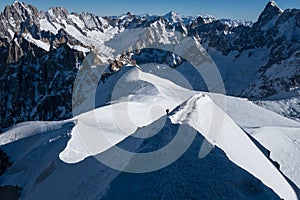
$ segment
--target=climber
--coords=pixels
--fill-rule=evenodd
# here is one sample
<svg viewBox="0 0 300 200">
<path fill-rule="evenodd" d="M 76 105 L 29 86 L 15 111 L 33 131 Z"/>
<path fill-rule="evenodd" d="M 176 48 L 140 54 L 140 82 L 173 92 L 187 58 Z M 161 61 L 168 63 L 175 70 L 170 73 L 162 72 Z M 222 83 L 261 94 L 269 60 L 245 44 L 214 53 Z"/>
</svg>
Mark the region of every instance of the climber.
<svg viewBox="0 0 300 200">
<path fill-rule="evenodd" d="M 169 109 L 166 109 L 167 116 L 169 113 Z"/>
</svg>

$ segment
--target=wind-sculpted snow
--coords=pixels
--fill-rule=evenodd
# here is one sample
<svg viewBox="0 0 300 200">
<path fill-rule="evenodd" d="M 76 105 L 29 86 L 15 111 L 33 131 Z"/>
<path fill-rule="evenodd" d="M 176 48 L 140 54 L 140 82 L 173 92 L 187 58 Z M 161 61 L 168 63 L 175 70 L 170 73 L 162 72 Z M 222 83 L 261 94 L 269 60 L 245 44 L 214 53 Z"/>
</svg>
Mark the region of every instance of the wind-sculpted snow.
<svg viewBox="0 0 300 200">
<path fill-rule="evenodd" d="M 64 198 L 79 197 L 88 199 L 116 197 L 115 190 L 122 191 L 119 187 L 124 187 L 123 181 L 136 180 L 127 182 L 129 188 L 125 194 L 132 195 L 131 191 L 138 189 L 147 193 L 140 193 L 139 196 L 152 198 L 155 196 L 169 198 L 176 196 L 182 198 L 194 196 L 203 197 L 211 195 L 221 195 L 222 199 L 228 199 L 239 196 L 242 198 L 252 196 L 259 199 L 277 199 L 276 195 L 258 181 L 260 180 L 282 198 L 289 199 L 296 199 L 295 194 L 287 182 L 280 173 L 258 149 L 230 117 L 217 107 L 207 94 L 193 92 L 178 86 L 169 81 L 141 71 L 136 68 L 129 67 L 122 82 L 133 83 L 134 92 L 130 94 L 125 93 L 111 104 L 100 107 L 93 111 L 82 114 L 69 121 L 57 123 L 49 122 L 34 127 L 32 123 L 24 124 L 22 129 L 17 127 L 10 130 L 1 137 L 1 142 L 6 141 L 2 147 L 13 161 L 13 165 L 0 179 L 3 184 L 14 185 L 19 185 L 23 188 L 22 197 L 28 199 L 41 197 L 51 187 L 53 192 L 45 198 Z M 123 160 L 115 152 L 114 146 L 128 151 L 144 153 L 158 149 L 167 145 L 173 140 L 180 126 L 184 137 L 176 145 L 191 144 L 184 155 L 172 164 L 158 171 L 149 173 L 154 178 L 149 178 L 147 174 L 143 175 L 126 175 L 108 167 L 92 157 L 93 155 L 100 160 L 104 158 L 117 159 L 123 167 L 141 167 L 133 157 L 128 160 Z M 211 122 L 213 113 L 225 115 L 225 119 L 221 135 L 211 142 L 218 146 L 203 159 L 199 159 L 199 152 L 204 138 L 210 141 L 207 132 L 215 122 Z M 253 108 L 258 107 L 247 101 L 231 97 L 227 100 L 233 104 L 239 103 L 240 107 L 252 107 L 253 115 L 257 112 Z M 196 188 L 193 192 L 184 188 L 185 192 L 179 193 L 171 188 L 164 192 L 160 185 L 170 181 L 174 187 Z M 155 88 L 154 93 L 144 93 L 135 86 L 139 83 L 142 87 L 147 81 Z M 262 109 L 262 117 L 264 112 L 269 117 L 280 120 L 280 116 Z M 135 97 L 124 106 L 122 99 L 127 97 Z M 229 113 L 234 116 L 235 110 L 238 116 L 239 111 L 229 106 Z M 165 107 L 171 108 L 170 116 L 166 116 Z M 172 151 L 167 154 L 163 154 L 166 160 L 172 155 Z M 172 88 L 175 93 L 171 94 L 164 88 Z M 59 157 L 69 162 L 74 164 L 62 163 Z M 29 175 L 27 170 L 34 166 L 34 170 Z M 26 135 L 18 136 L 23 133 L 22 130 L 28 130 Z M 105 135 L 101 137 L 101 129 Z M 190 143 L 188 138 L 194 138 Z M 131 76 L 136 73 L 140 74 L 137 76 Z M 187 181 L 180 182 L 180 178 Z M 137 97 L 144 95 L 142 99 Z M 131 117 L 121 117 L 126 115 Z"/>
<path fill-rule="evenodd" d="M 131 117 L 133 125 L 126 126 L 128 119 L 120 118 L 126 123 L 118 122 L 118 126 L 114 126 L 115 120 L 111 123 L 114 113 L 122 111 L 122 102 L 115 102 L 108 106 L 101 107 L 92 112 L 80 115 L 68 122 L 61 122 L 59 128 L 51 129 L 55 123 L 45 124 L 45 128 L 33 134 L 29 130 L 35 131 L 31 124 L 24 125 L 29 133 L 22 139 L 11 141 L 2 147 L 15 164 L 1 177 L 2 183 L 13 185 L 17 184 L 23 187 L 22 197 L 26 199 L 41 197 L 51 187 L 53 192 L 45 198 L 64 198 L 79 197 L 88 199 L 101 198 L 106 198 L 116 195 L 115 190 L 121 191 L 118 187 L 123 187 L 122 180 L 136 180 L 127 182 L 129 188 L 126 193 L 131 196 L 131 191 L 138 187 L 140 192 L 148 188 L 147 192 L 138 194 L 143 198 L 145 194 L 151 198 L 156 196 L 168 198 L 177 197 L 190 197 L 190 195 L 202 197 L 219 194 L 224 200 L 240 196 L 241 198 L 250 196 L 263 199 L 277 199 L 276 195 L 260 183 L 258 179 L 272 189 L 281 197 L 287 199 L 296 199 L 292 190 L 284 178 L 251 141 L 245 133 L 227 116 L 222 134 L 215 142 L 218 147 L 209 154 L 207 158 L 199 159 L 199 151 L 201 147 L 201 143 L 210 127 L 212 111 L 217 112 L 222 112 L 207 95 L 201 93 L 194 95 L 194 93 L 175 85 L 169 81 L 141 72 L 137 69 L 131 69 L 128 73 L 139 73 L 140 80 L 151 81 L 157 87 L 160 95 L 150 95 L 148 101 L 146 94 L 141 102 L 137 97 L 131 102 L 134 106 L 127 106 L 127 112 Z M 110 169 L 89 155 L 119 159 L 118 155 L 112 154 L 114 145 L 132 152 L 144 152 L 152 151 L 168 144 L 174 138 L 174 134 L 181 126 L 186 139 L 180 141 L 178 145 L 186 143 L 189 136 L 194 134 L 195 140 L 184 155 L 168 167 L 150 174 L 152 178 L 148 178 L 147 174 L 138 176 L 122 174 L 118 176 L 120 172 Z M 178 97 L 182 96 L 181 102 L 174 96 L 164 96 L 162 100 L 169 97 L 168 106 L 172 111 L 169 117 L 165 117 L 165 106 L 163 101 L 156 107 L 155 102 L 164 95 L 166 91 L 162 86 L 173 87 L 177 92 Z M 161 190 L 160 185 L 170 181 L 175 188 L 179 187 L 198 188 L 192 191 L 188 190 L 182 193 L 170 188 L 166 191 Z M 99 140 L 99 123 L 104 129 L 107 141 L 106 145 Z M 8 138 L 22 131 L 16 127 L 3 135 Z M 62 163 L 58 158 L 59 153 L 61 158 L 74 162 L 76 157 L 83 161 L 72 164 Z M 138 165 L 132 158 L 126 161 L 127 165 Z M 38 166 L 29 175 L 27 169 L 34 165 Z M 187 99 L 187 93 L 191 96 L 182 106 L 176 107 Z M 141 93 L 134 93 L 133 96 L 139 96 Z M 147 183 L 139 185 L 139 182 L 143 183 L 147 179 Z M 174 105 L 169 101 L 174 98 Z M 83 132 L 76 132 L 81 127 Z M 176 182 L 181 178 L 186 181 Z M 172 155 L 170 151 L 165 158 Z M 28 145 L 34 141 L 35 145 Z M 90 144 L 94 148 L 87 148 Z M 242 166 L 245 171 L 237 166 Z M 196 170 L 191 166 L 192 162 Z M 252 190 L 255 184 L 256 190 Z M 125 78 L 126 81 L 133 81 Z M 110 190 L 107 185 L 111 185 Z"/>
<path fill-rule="evenodd" d="M 108 93 L 100 93 L 102 97 L 98 100 L 102 103 L 101 98 L 107 99 L 109 93 L 113 91 L 110 104 L 82 114 L 74 118 L 78 121 L 72 132 L 72 138 L 68 144 L 67 148 L 60 154 L 60 158 L 65 161 L 71 163 L 79 161 L 90 155 L 95 155 L 101 153 L 133 133 L 139 128 L 147 125 L 166 114 L 166 109 L 172 110 L 191 96 L 194 92 L 183 88 L 176 85 L 170 81 L 145 73 L 134 67 L 126 67 L 130 69 L 128 72 L 125 66 L 121 71 L 125 72 L 118 81 L 117 85 L 108 83 L 105 88 Z M 148 85 L 150 88 L 143 88 Z M 114 76 L 111 80 L 116 80 Z M 146 89 L 148 92 L 142 92 Z"/>
<path fill-rule="evenodd" d="M 181 97 L 183 91 L 190 96 L 194 93 L 190 92 L 175 87 L 155 76 L 142 72 L 137 69 L 133 69 L 123 78 L 129 85 L 133 81 L 137 81 L 136 76 L 140 79 L 149 81 L 158 88 L 159 93 L 156 92 L 149 96 L 149 101 L 146 93 L 142 98 L 138 98 L 139 93 L 130 94 L 137 96 L 127 103 L 122 102 L 122 98 L 108 106 L 101 107 L 91 112 L 78 116 L 78 122 L 72 132 L 73 137 L 68 144 L 66 149 L 60 154 L 60 158 L 68 162 L 77 162 L 90 155 L 96 155 L 104 152 L 134 133 L 140 128 L 148 125 L 165 114 L 165 108 L 173 109 L 184 101 L 177 97 Z M 192 127 L 200 133 L 211 143 L 221 148 L 233 162 L 250 172 L 270 187 L 281 196 L 287 198 L 296 199 L 295 195 L 292 189 L 283 177 L 264 155 L 258 149 L 241 129 L 206 95 L 202 94 L 198 94 L 189 99 L 186 104 L 183 104 L 181 109 L 173 111 L 170 119 L 173 124 L 187 124 Z M 214 115 L 221 116 L 225 115 L 225 119 L 222 131 L 219 135 L 212 135 L 208 134 L 219 121 L 212 117 Z M 172 103 L 169 98 L 164 102 L 166 98 L 166 90 L 160 87 L 163 86 L 167 88 L 173 88 L 172 91 L 176 91 L 175 96 L 179 101 Z M 134 156 L 124 161 L 119 160 L 121 166 L 125 167 Z M 139 75 L 132 76 L 133 73 L 139 73 Z M 155 102 L 160 102 L 157 106 Z M 144 106 L 146 102 L 149 106 Z M 143 111 L 143 116 L 139 115 Z M 117 116 L 123 116 L 121 119 Z M 163 95 L 162 99 L 159 97 Z M 202 157 L 200 150 L 200 157 Z M 107 156 L 111 154 L 106 153 Z M 261 169 L 267 169 L 262 171 Z"/>
<path fill-rule="evenodd" d="M 226 156 L 223 151 L 217 148 L 205 159 L 200 160 L 197 156 L 203 138 L 200 133 L 197 133 L 196 138 L 189 150 L 181 158 L 171 165 L 161 170 L 149 173 L 134 175 L 136 174 L 121 173 L 102 164 L 91 156 L 81 162 L 74 164 L 67 164 L 60 161 L 58 155 L 60 151 L 64 149 L 70 137 L 69 133 L 74 125 L 67 123 L 62 124 L 61 128 L 43 133 L 41 132 L 29 137 L 6 144 L 1 148 L 6 151 L 13 162 L 13 166 L 4 175 L 0 177 L 1 184 L 10 185 L 19 185 L 22 189 L 22 199 L 66 199 L 70 198 L 99 199 L 105 199 L 114 198 L 119 195 L 125 195 L 129 198 L 138 197 L 145 199 L 161 198 L 170 199 L 179 199 L 191 197 L 200 198 L 219 198 L 226 199 L 251 197 L 257 199 L 278 199 L 278 197 L 273 191 L 262 184 L 259 180 L 230 161 Z M 149 138 L 143 139 L 135 137 L 130 137 L 118 144 L 122 148 L 136 152 L 143 152 L 152 151 L 168 143 L 173 137 L 179 125 L 172 124 L 169 118 L 158 133 L 154 136 Z M 162 123 L 153 122 L 147 126 L 140 129 L 136 134 L 145 134 L 153 132 L 153 128 L 157 128 L 157 125 Z M 183 126 L 186 134 L 195 132 L 190 126 Z M 25 127 L 28 129 L 33 125 L 29 124 Z M 111 155 L 110 150 L 103 152 Z M 50 128 L 52 123 L 48 123 Z"/>
<path fill-rule="evenodd" d="M 229 159 L 261 180 L 278 194 L 287 199 L 297 199 L 296 194 L 281 174 L 269 161 L 255 145 L 241 128 L 235 124 L 233 120 L 218 107 L 208 96 L 200 95 L 194 95 L 181 110 L 170 117 L 173 123 L 188 124 L 199 132 L 211 143 L 219 147 L 225 152 Z M 217 138 L 209 138 L 209 129 L 213 129 L 215 125 L 219 123 L 219 120 L 212 121 L 214 113 L 219 116 L 225 115 L 223 127 Z M 198 156 L 201 156 L 201 151 Z"/>
<path fill-rule="evenodd" d="M 25 138 L 33 136 L 37 134 L 43 133 L 62 128 L 62 126 L 66 123 L 62 122 L 43 122 L 37 121 L 35 122 L 26 122 L 18 124 L 11 128 L 3 134 L 0 135 L 0 144 L 3 145 Z"/>
<path fill-rule="evenodd" d="M 287 127 L 271 126 L 249 129 L 248 132 L 264 146 L 270 150 L 270 158 L 275 161 L 279 163 L 281 171 L 296 184 L 299 189 L 300 187 L 300 179 L 299 175 L 300 171 L 300 162 L 299 155 L 300 147 L 299 149 L 300 133 L 300 122 L 298 127 Z"/>
</svg>

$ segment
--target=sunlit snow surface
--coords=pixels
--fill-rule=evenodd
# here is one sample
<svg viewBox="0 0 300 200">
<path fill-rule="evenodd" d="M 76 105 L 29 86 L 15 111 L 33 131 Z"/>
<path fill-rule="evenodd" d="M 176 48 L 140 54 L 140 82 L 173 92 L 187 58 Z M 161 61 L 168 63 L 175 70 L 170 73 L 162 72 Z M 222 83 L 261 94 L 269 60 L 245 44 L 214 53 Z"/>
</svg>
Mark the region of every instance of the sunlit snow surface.
<svg viewBox="0 0 300 200">
<path fill-rule="evenodd" d="M 32 197 L 41 197 L 42 191 L 46 191 L 51 187 L 54 193 L 48 197 L 60 197 L 71 198 L 76 194 L 83 198 L 90 193 L 94 192 L 89 199 L 102 197 L 108 189 L 109 183 L 120 173 L 99 163 L 99 170 L 95 169 L 98 162 L 91 158 L 92 155 L 109 155 L 110 147 L 124 143 L 125 147 L 133 150 L 151 146 L 153 142 L 147 144 L 145 140 L 130 143 L 129 135 L 145 130 L 153 129 L 162 119 L 165 124 L 158 133 L 162 134 L 168 127 L 173 127 L 169 130 L 177 130 L 174 127 L 183 126 L 188 134 L 193 130 L 221 149 L 232 162 L 249 172 L 273 190 L 281 197 L 285 199 L 297 199 L 291 187 L 280 173 L 259 150 L 239 126 L 249 131 L 264 145 L 271 151 L 271 158 L 280 162 L 284 174 L 299 185 L 298 173 L 299 161 L 297 155 L 299 151 L 299 141 L 298 132 L 296 127 L 300 127 L 299 123 L 285 118 L 279 115 L 261 108 L 246 100 L 227 96 L 227 115 L 218 106 L 218 98 L 212 94 L 198 93 L 180 87 L 168 80 L 143 72 L 136 68 L 132 68 L 123 75 L 122 79 L 132 86 L 131 91 L 124 91 L 124 96 L 120 96 L 109 104 L 62 122 L 37 122 L 21 124 L 0 135 L 1 145 L 15 164 L 0 178 L 1 184 L 20 185 L 24 187 L 22 195 L 28 199 Z M 213 114 L 224 116 L 223 123 L 223 128 L 218 138 L 214 141 L 210 141 L 209 129 L 219 122 L 214 121 Z M 282 127 L 276 137 L 280 138 L 277 143 L 273 141 L 272 129 L 266 128 L 267 134 L 262 127 L 276 125 Z M 89 189 L 83 186 L 92 180 L 98 188 Z M 164 117 L 166 108 L 174 110 L 168 118 Z M 278 152 L 282 149 L 284 144 L 286 155 L 292 156 L 287 158 Z M 68 177 L 68 180 L 63 180 L 64 186 L 56 184 L 61 181 L 61 177 Z M 201 162 L 198 157 L 199 149 L 191 155 Z M 290 139 L 287 143 L 284 143 L 286 136 Z M 130 120 L 119 116 L 128 116 Z M 87 174 L 83 178 L 79 173 Z M 63 190 L 70 192 L 64 195 Z M 128 140 L 130 145 L 125 145 Z M 296 145 L 288 145 L 290 142 Z M 75 193 L 73 188 L 77 188 Z"/>
</svg>

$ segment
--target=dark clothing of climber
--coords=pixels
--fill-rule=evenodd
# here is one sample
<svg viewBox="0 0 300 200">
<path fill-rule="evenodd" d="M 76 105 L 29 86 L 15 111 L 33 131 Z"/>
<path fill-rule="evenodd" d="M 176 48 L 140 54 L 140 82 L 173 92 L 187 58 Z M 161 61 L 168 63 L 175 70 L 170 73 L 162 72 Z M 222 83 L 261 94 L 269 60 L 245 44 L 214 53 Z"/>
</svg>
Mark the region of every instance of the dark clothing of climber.
<svg viewBox="0 0 300 200">
<path fill-rule="evenodd" d="M 169 113 L 169 109 L 166 109 L 167 116 Z"/>
</svg>

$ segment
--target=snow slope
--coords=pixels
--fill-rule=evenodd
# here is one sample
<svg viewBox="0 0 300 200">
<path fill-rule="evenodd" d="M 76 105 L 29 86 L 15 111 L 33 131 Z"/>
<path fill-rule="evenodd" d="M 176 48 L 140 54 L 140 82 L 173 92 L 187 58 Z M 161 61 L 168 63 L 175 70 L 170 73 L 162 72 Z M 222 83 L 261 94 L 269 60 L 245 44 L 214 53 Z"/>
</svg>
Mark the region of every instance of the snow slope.
<svg viewBox="0 0 300 200">
<path fill-rule="evenodd" d="M 109 189 L 102 199 L 120 199 L 124 197 L 128 199 L 229 199 L 279 199 L 279 197 L 275 196 L 268 191 L 265 186 L 248 172 L 240 168 L 232 162 L 231 162 L 223 151 L 216 147 L 203 159 L 198 159 L 198 154 L 204 139 L 203 136 L 188 125 L 180 125 L 185 137 L 195 133 L 195 137 L 191 145 L 187 150 L 180 158 L 170 165 L 160 170 L 141 174 L 127 173 L 120 173 L 112 182 Z M 160 132 L 154 136 L 147 139 L 127 138 L 117 146 L 139 153 L 151 152 L 163 147 L 172 140 L 178 129 L 179 124 L 174 124 L 168 119 Z M 146 132 L 151 130 L 155 124 L 152 124 L 145 129 L 141 129 L 141 132 Z M 131 147 L 140 140 L 140 146 Z M 131 165 L 136 162 L 130 162 Z"/>
<path fill-rule="evenodd" d="M 251 128 L 267 126 L 272 126 L 293 127 L 300 127 L 299 122 L 289 119 L 257 105 L 247 99 L 229 96 L 225 96 L 226 99 L 226 112 L 240 127 L 244 128 Z M 222 105 L 222 99 L 224 96 L 219 94 L 214 94 L 210 93 L 209 95 L 217 105 Z"/>
<path fill-rule="evenodd" d="M 259 68 L 267 64 L 268 60 L 269 50 L 266 48 L 258 48 L 250 50 L 246 50 L 241 52 L 235 51 L 230 52 L 227 56 L 222 55 L 222 53 L 212 48 L 207 47 L 209 54 L 216 65 L 217 65 L 222 77 L 223 77 L 224 83 L 226 89 L 226 93 L 233 95 L 237 95 L 246 88 L 248 87 L 249 83 L 256 81 L 259 77 L 260 71 L 259 73 Z"/>
<path fill-rule="evenodd" d="M 109 25 L 107 21 L 100 17 L 96 17 L 99 22 L 100 20 L 103 24 L 102 29 L 99 28 L 94 19 L 88 18 L 92 16 L 86 16 L 86 19 L 79 19 L 79 17 L 73 14 L 66 14 L 66 19 L 63 17 L 58 17 L 54 15 L 51 9 L 48 11 L 48 15 L 53 18 L 52 21 L 46 18 L 41 18 L 40 20 L 41 30 L 48 31 L 56 35 L 60 29 L 64 29 L 66 32 L 85 45 L 94 48 L 98 53 L 103 61 L 106 61 L 113 58 L 112 53 L 113 50 L 108 46 L 104 43 L 112 38 L 117 34 L 122 31 L 117 28 L 119 27 L 113 27 Z M 79 46 L 75 46 L 74 49 L 84 52 L 90 51 L 83 47 Z M 45 47 L 40 45 L 43 48 L 47 48 Z M 42 44 L 42 42 L 38 44 Z"/>
<path fill-rule="evenodd" d="M 33 122 L 26 122 L 20 123 L 14 126 L 3 134 L 0 135 L 0 144 L 3 145 L 25 138 L 33 136 L 37 134 L 43 133 L 58 129 L 65 123 L 63 122 L 48 122 L 37 121 Z"/>
<path fill-rule="evenodd" d="M 203 138 L 201 134 L 197 134 L 196 139 L 189 151 L 181 158 L 169 167 L 151 173 L 139 174 L 136 175 L 128 173 L 124 173 L 130 178 L 119 184 L 120 176 L 125 175 L 100 163 L 92 157 L 87 158 L 81 162 L 73 164 L 62 163 L 58 156 L 59 152 L 63 150 L 71 136 L 68 133 L 74 125 L 66 123 L 61 128 L 44 133 L 40 133 L 30 137 L 7 144 L 1 147 L 8 153 L 14 164 L 0 179 L 1 185 L 18 185 L 22 187 L 22 199 L 116 199 L 115 196 L 132 198 L 139 197 L 143 199 L 163 198 L 165 199 L 200 198 L 244 199 L 249 197 L 257 199 L 278 199 L 275 193 L 265 186 L 257 179 L 247 172 L 238 167 L 227 158 L 223 151 L 217 148 L 205 159 L 199 160 L 197 156 Z M 137 142 L 131 138 L 126 139 L 119 144 L 124 148 L 133 151 L 136 149 L 143 150 L 163 145 L 170 140 L 178 127 L 178 125 L 173 124 L 168 119 L 161 131 L 156 135 L 154 140 L 150 139 Z M 140 130 L 144 132 L 150 131 L 158 125 L 154 123 Z M 184 129 L 186 134 L 194 132 L 192 128 L 186 126 Z M 28 129 L 33 126 L 28 123 Z M 139 179 L 145 179 L 142 183 Z M 104 152 L 110 154 L 109 150 Z M 50 122 L 49 127 L 53 126 Z"/>
<path fill-rule="evenodd" d="M 300 151 L 299 146 L 300 141 L 299 136 L 300 123 L 282 116 L 259 106 L 246 99 L 226 96 L 226 112 L 235 122 L 252 136 L 267 149 L 271 152 L 271 159 L 279 163 L 281 172 L 289 178 L 300 188 L 299 179 L 299 166 L 300 160 L 299 156 Z M 220 94 L 209 94 L 216 104 L 220 104 L 219 98 Z"/>
<path fill-rule="evenodd" d="M 272 96 L 264 100 L 260 100 L 254 102 L 267 109 L 297 121 L 300 121 L 300 97 L 299 99 L 300 92 L 300 88 L 295 89 L 288 92 L 277 95 Z"/>
<path fill-rule="evenodd" d="M 172 110 L 192 96 L 194 92 L 188 90 L 178 86 L 170 81 L 143 72 L 134 67 L 127 67 L 131 69 L 120 77 L 119 82 L 115 88 L 107 88 L 107 91 L 112 91 L 118 95 L 117 97 L 112 97 L 112 100 L 119 99 L 110 105 L 104 106 L 77 116 L 73 119 L 78 121 L 72 132 L 72 137 L 68 144 L 66 149 L 60 154 L 60 158 L 66 162 L 72 163 L 80 161 L 90 155 L 96 155 L 106 150 L 124 139 L 135 132 L 139 128 L 147 125 L 165 115 L 166 109 Z M 102 99 L 109 95 L 101 94 Z M 125 66 L 121 71 L 127 71 Z M 96 144 L 95 141 L 102 141 Z M 88 150 L 84 147 L 88 145 Z"/>
<path fill-rule="evenodd" d="M 49 51 L 50 47 L 50 44 L 48 43 L 43 42 L 40 40 L 34 39 L 30 33 L 26 33 L 22 34 L 25 39 L 30 42 L 36 45 L 46 51 Z"/>
<path fill-rule="evenodd" d="M 201 133 L 208 139 L 210 143 L 214 144 L 222 149 L 232 161 L 257 177 L 274 190 L 278 194 L 286 199 L 297 199 L 292 189 L 286 185 L 286 181 L 279 172 L 267 159 L 244 132 L 240 127 L 235 124 L 233 120 L 218 107 L 206 96 L 203 100 L 195 101 L 193 102 L 194 106 L 189 106 L 183 109 L 171 117 L 171 120 L 176 123 L 186 123 Z M 215 130 L 223 120 L 222 128 L 220 134 L 216 137 L 210 133 L 211 125 Z M 199 99 L 204 97 L 195 96 L 188 101 L 193 101 L 193 98 Z M 186 113 L 191 113 L 190 115 L 186 115 Z M 214 114 L 218 117 L 213 117 Z M 214 136 L 211 139 L 210 136 Z"/>
<path fill-rule="evenodd" d="M 112 93 L 111 102 L 92 111 L 77 116 L 67 121 L 60 122 L 60 126 L 53 122 L 46 123 L 44 128 L 39 128 L 43 123 L 34 125 L 29 124 L 21 129 L 17 127 L 6 132 L 0 137 L 3 148 L 15 164 L 0 178 L 2 185 L 19 185 L 24 188 L 22 198 L 29 199 L 43 196 L 44 192 L 53 187 L 53 193 L 46 198 L 68 198 L 77 197 L 90 199 L 103 197 L 109 189 L 108 187 L 119 173 L 96 161 L 91 155 L 109 157 L 115 146 L 124 144 L 126 148 L 135 150 L 146 145 L 145 140 L 135 142 L 130 135 L 145 131 L 147 136 L 151 138 L 164 131 L 169 126 L 172 134 L 176 127 L 183 127 L 186 138 L 195 131 L 200 135 L 221 149 L 231 161 L 248 172 L 268 186 L 282 198 L 287 199 L 297 199 L 292 188 L 280 173 L 259 150 L 245 133 L 237 124 L 242 124 L 243 120 L 236 123 L 229 117 L 230 113 L 234 113 L 234 109 L 230 109 L 229 116 L 225 113 L 205 94 L 188 90 L 179 86 L 168 80 L 143 72 L 137 68 L 128 66 L 121 69 L 118 73 L 124 71 L 117 84 L 112 88 L 108 88 Z M 234 103 L 239 102 L 241 107 L 249 106 L 248 102 L 239 99 L 229 98 Z M 226 187 L 222 184 L 225 191 L 221 192 L 222 195 L 230 195 L 233 185 Z M 131 165 L 136 158 L 132 158 L 122 163 L 124 167 Z M 165 117 L 165 108 L 173 110 L 169 118 Z M 220 135 L 213 133 L 217 126 L 220 130 Z M 28 130 L 25 136 L 20 135 L 23 129 Z M 236 114 L 236 118 L 241 118 L 241 114 Z M 94 187 L 90 188 L 88 183 L 92 183 Z M 254 116 L 250 122 L 254 124 Z M 289 120 L 283 124 L 294 122 Z M 131 145 L 125 145 L 127 140 Z M 279 118 L 275 113 L 274 119 Z M 149 146 L 155 145 L 150 141 Z M 193 153 L 189 156 L 198 156 Z M 119 95 L 114 97 L 114 92 Z M 262 111 L 262 116 L 267 112 Z M 187 174 L 188 178 L 193 174 Z M 187 141 L 181 140 L 182 144 Z"/>
<path fill-rule="evenodd" d="M 7 152 L 11 160 L 14 164 L 5 174 L 0 177 L 0 181 L 1 185 L 19 185 L 22 189 L 21 199 L 97 199 L 103 195 L 109 184 L 117 174 L 116 170 L 111 170 L 94 159 L 90 158 L 75 165 L 66 164 L 59 159 L 59 153 L 65 148 L 67 143 L 70 138 L 70 133 L 75 123 L 64 122 L 60 128 L 51 131 L 43 132 L 38 132 L 29 137 L 1 146 L 1 149 Z M 13 130 L 9 133 L 4 133 L 1 140 L 7 136 L 10 137 L 21 130 Z M 27 131 L 33 128 L 34 133 L 35 125 L 29 122 L 26 126 Z M 56 123 L 49 123 L 46 127 L 49 129 Z"/>
<path fill-rule="evenodd" d="M 280 164 L 280 170 L 288 177 L 300 188 L 300 161 L 299 157 L 300 147 L 300 127 L 295 128 L 287 127 L 269 126 L 271 127 L 265 127 L 250 129 L 247 131 L 265 147 L 270 150 L 270 158 Z"/>
<path fill-rule="evenodd" d="M 67 148 L 60 154 L 60 158 L 65 161 L 73 163 L 81 160 L 88 155 L 96 155 L 106 150 L 111 146 L 116 144 L 135 132 L 138 128 L 146 125 L 154 121 L 165 114 L 164 108 L 168 107 L 172 110 L 186 99 L 182 98 L 192 94 L 192 93 L 169 84 L 167 85 L 165 81 L 154 76 L 147 74 L 136 69 L 124 77 L 127 82 L 126 86 L 119 90 L 128 93 L 124 89 L 129 88 L 133 91 L 136 86 L 130 87 L 130 83 L 133 83 L 142 80 L 149 82 L 156 86 L 160 93 L 156 92 L 151 84 L 146 90 L 149 96 L 144 96 L 145 92 L 138 90 L 136 94 L 142 94 L 143 98 L 135 96 L 134 98 L 127 98 L 125 102 L 121 102 L 100 108 L 90 112 L 81 115 L 77 118 L 78 124 L 72 131 L 73 137 L 68 144 Z M 225 151 L 231 160 L 240 166 L 246 169 L 259 178 L 267 185 L 272 188 L 279 194 L 292 199 L 294 198 L 292 189 L 288 186 L 285 180 L 276 169 L 264 156 L 241 129 L 207 97 L 194 96 L 187 102 L 194 101 L 191 105 L 187 106 L 187 110 L 181 110 L 171 117 L 173 123 L 184 123 L 186 120 L 190 126 L 194 128 L 206 137 L 211 143 L 215 144 Z M 224 124 L 221 136 L 209 138 L 209 125 L 219 123 L 211 120 L 216 120 L 208 113 L 219 113 L 216 115 L 224 116 Z M 152 102 L 160 102 L 157 110 L 155 110 L 156 116 L 147 115 L 153 107 L 145 111 L 146 105 Z M 127 116 L 129 111 L 129 117 L 132 121 L 115 120 L 116 116 Z M 175 94 L 172 99 L 176 98 L 180 101 L 173 102 L 168 98 L 170 94 Z M 199 112 L 200 109 L 204 109 L 205 116 Z M 97 123 L 101 125 L 100 129 L 103 134 L 99 134 L 99 129 Z M 192 104 L 200 105 L 196 110 Z M 239 150 L 242 145 L 246 151 Z M 148 113 L 145 115 L 138 115 L 143 112 Z M 95 143 L 95 141 L 101 141 L 101 143 Z M 262 169 L 268 169 L 268 173 Z M 143 102 L 139 102 L 142 98 Z M 240 154 L 235 153 L 240 151 Z M 119 84 L 122 86 L 126 84 Z"/>
</svg>

